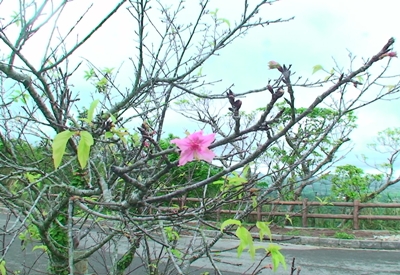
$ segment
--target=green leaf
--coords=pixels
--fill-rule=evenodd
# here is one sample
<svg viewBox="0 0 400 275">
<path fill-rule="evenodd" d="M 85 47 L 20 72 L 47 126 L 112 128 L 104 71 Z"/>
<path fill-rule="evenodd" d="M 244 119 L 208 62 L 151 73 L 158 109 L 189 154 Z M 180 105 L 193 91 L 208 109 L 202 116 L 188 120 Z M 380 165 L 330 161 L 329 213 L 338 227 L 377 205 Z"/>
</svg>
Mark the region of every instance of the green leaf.
<svg viewBox="0 0 400 275">
<path fill-rule="evenodd" d="M 106 67 L 101 71 L 106 74 L 111 74 L 113 72 L 114 68 L 110 68 Z"/>
<path fill-rule="evenodd" d="M 216 16 L 219 9 L 217 8 L 216 7 L 215 11 L 209 11 L 209 14 Z"/>
<path fill-rule="evenodd" d="M 94 143 L 92 135 L 89 132 L 85 131 L 81 131 L 80 134 L 80 141 L 78 147 L 78 160 L 82 169 L 86 167 L 89 157 L 90 152 L 90 148 L 93 144 Z"/>
<path fill-rule="evenodd" d="M 395 85 L 386 85 L 386 87 L 387 87 L 389 92 L 395 88 Z"/>
<path fill-rule="evenodd" d="M 110 132 L 106 132 L 105 134 L 105 138 L 108 138 L 106 139 L 111 138 L 114 136 L 114 133 Z"/>
<path fill-rule="evenodd" d="M 221 224 L 221 229 L 220 227 L 221 232 L 222 232 L 224 228 L 230 225 L 236 225 L 241 226 L 241 222 L 239 220 L 233 219 L 229 219 L 225 221 Z"/>
<path fill-rule="evenodd" d="M 95 108 L 96 108 L 98 103 L 99 103 L 99 100 L 96 100 L 92 102 L 89 108 L 87 118 L 89 123 L 92 122 Z"/>
<path fill-rule="evenodd" d="M 189 104 L 190 103 L 189 100 L 185 99 L 180 99 L 182 100 L 179 100 L 175 102 L 174 103 L 174 104 L 179 105 Z"/>
<path fill-rule="evenodd" d="M 35 181 L 42 176 L 39 174 L 35 174 L 37 175 L 28 172 L 24 174 L 26 175 L 24 176 L 28 179 L 29 183 L 31 183 Z"/>
<path fill-rule="evenodd" d="M 241 174 L 247 179 L 250 171 L 250 164 L 247 164 L 244 168 Z"/>
<path fill-rule="evenodd" d="M 237 249 L 237 251 L 238 258 L 240 257 L 243 251 L 246 246 L 246 245 L 241 242 L 240 243 Z"/>
<path fill-rule="evenodd" d="M 13 20 L 17 27 L 19 27 L 21 22 L 21 21 L 20 17 L 21 18 L 20 14 L 15 11 L 14 11 L 12 15 L 11 16 Z"/>
<path fill-rule="evenodd" d="M 139 146 L 141 142 L 140 139 L 141 141 L 141 139 L 138 133 L 133 133 L 135 134 L 131 135 L 131 139 L 133 143 L 135 146 Z"/>
<path fill-rule="evenodd" d="M 293 224 L 292 219 L 291 219 L 289 214 L 285 214 L 285 219 L 289 221 L 292 226 Z"/>
<path fill-rule="evenodd" d="M 248 180 L 245 178 L 239 176 L 237 177 L 233 177 L 228 179 L 228 183 L 231 185 L 240 185 L 247 182 Z"/>
<path fill-rule="evenodd" d="M 269 226 L 270 222 L 265 222 L 257 221 L 256 225 L 259 230 L 260 239 L 262 242 L 264 235 L 268 235 L 269 238 L 271 242 L 272 240 L 272 235 Z"/>
<path fill-rule="evenodd" d="M 330 80 L 328 79 L 332 77 L 332 74 L 328 75 L 324 78 L 324 81 Z"/>
<path fill-rule="evenodd" d="M 267 250 L 271 255 L 272 260 L 273 264 L 273 271 L 276 271 L 279 266 L 279 263 L 281 263 L 284 268 L 285 269 L 286 269 L 286 265 L 284 256 L 281 254 L 279 250 L 281 249 L 280 247 L 274 244 L 270 244 L 267 249 Z"/>
<path fill-rule="evenodd" d="M 112 132 L 118 136 L 124 144 L 127 144 L 127 139 L 126 141 L 125 135 L 128 135 L 129 134 L 126 130 L 125 128 L 120 128 L 118 129 L 112 129 Z"/>
<path fill-rule="evenodd" d="M 84 71 L 85 75 L 84 77 L 86 81 L 93 77 L 94 75 L 95 77 L 95 72 L 93 68 L 88 71 Z"/>
<path fill-rule="evenodd" d="M 56 170 L 59 166 L 61 162 L 63 156 L 65 152 L 66 145 L 68 141 L 75 133 L 68 130 L 61 132 L 55 136 L 52 146 L 53 154 L 53 159 L 55 168 Z"/>
<path fill-rule="evenodd" d="M 5 275 L 7 274 L 5 264 L 6 266 L 6 263 L 3 259 L 0 263 L 0 273 L 1 275 Z"/>
<path fill-rule="evenodd" d="M 228 19 L 222 18 L 217 19 L 227 24 L 230 29 L 230 23 Z"/>
<path fill-rule="evenodd" d="M 318 71 L 323 69 L 324 68 L 320 65 L 316 65 L 313 67 L 313 71 L 312 74 L 316 73 Z"/>
<path fill-rule="evenodd" d="M 45 245 L 36 245 L 38 246 L 34 246 L 32 250 L 33 251 L 35 251 L 37 249 L 42 249 L 45 253 L 47 250 L 47 246 Z"/>
<path fill-rule="evenodd" d="M 212 184 L 216 184 L 216 185 L 220 184 L 224 184 L 225 182 L 225 180 L 218 180 L 213 182 L 212 183 Z"/>
<path fill-rule="evenodd" d="M 176 258 L 181 259 L 182 257 L 182 255 L 180 251 L 176 249 L 171 249 L 171 252 Z"/>
<path fill-rule="evenodd" d="M 236 231 L 236 235 L 240 240 L 240 244 L 237 251 L 238 251 L 238 256 L 239 258 L 244 248 L 249 247 L 249 253 L 251 256 L 253 260 L 255 256 L 255 249 L 253 243 L 253 239 L 250 233 L 245 227 L 241 226 L 239 226 Z"/>
<path fill-rule="evenodd" d="M 257 197 L 256 196 L 252 196 L 252 207 L 255 208 L 256 208 L 258 204 Z"/>
<path fill-rule="evenodd" d="M 113 123 L 116 123 L 117 119 L 116 118 L 113 114 L 110 114 L 110 118 Z"/>
</svg>

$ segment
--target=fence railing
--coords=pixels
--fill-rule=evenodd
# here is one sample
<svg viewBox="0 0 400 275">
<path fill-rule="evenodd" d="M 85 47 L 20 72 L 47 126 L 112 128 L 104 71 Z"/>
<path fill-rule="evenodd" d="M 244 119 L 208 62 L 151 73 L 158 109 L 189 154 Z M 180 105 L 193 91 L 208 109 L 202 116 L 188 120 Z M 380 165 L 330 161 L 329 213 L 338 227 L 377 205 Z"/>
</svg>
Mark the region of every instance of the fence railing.
<svg viewBox="0 0 400 275">
<path fill-rule="evenodd" d="M 400 208 L 400 203 L 362 203 L 356 199 L 354 202 L 318 202 L 305 200 L 299 201 L 283 201 L 275 200 L 267 202 L 257 206 L 249 215 L 255 216 L 259 221 L 263 220 L 263 217 L 281 216 L 296 217 L 301 217 L 303 227 L 308 227 L 308 218 L 329 219 L 338 219 L 353 220 L 353 229 L 359 230 L 359 220 L 396 220 L 400 221 L 400 215 L 361 215 L 359 210 L 366 208 Z M 349 214 L 328 214 L 310 213 L 310 207 L 327 207 L 329 206 L 344 207 L 348 207 L 352 208 Z M 230 209 L 219 209 L 215 211 L 217 220 L 219 220 L 221 214 L 230 214 L 239 213 L 243 212 L 234 208 L 235 202 L 230 205 Z M 291 212 L 285 211 L 275 211 L 273 206 L 283 206 L 281 205 L 294 206 L 301 206 L 300 210 Z M 172 200 L 179 202 L 179 208 L 184 208 L 187 202 L 201 202 L 203 199 L 193 198 L 187 198 L 183 199 L 177 198 Z M 271 209 L 268 211 L 263 210 L 265 205 L 272 205 Z M 240 203 L 238 200 L 236 204 Z"/>
</svg>

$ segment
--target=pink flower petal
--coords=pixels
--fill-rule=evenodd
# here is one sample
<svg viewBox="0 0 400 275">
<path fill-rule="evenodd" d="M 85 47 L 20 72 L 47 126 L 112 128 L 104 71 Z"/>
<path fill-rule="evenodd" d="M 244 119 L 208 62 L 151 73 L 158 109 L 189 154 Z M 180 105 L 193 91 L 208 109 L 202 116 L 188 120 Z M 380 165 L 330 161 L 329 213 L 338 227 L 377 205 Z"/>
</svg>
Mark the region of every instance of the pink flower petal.
<svg viewBox="0 0 400 275">
<path fill-rule="evenodd" d="M 203 147 L 207 147 L 211 145 L 211 143 L 215 140 L 215 136 L 216 134 L 214 133 L 212 134 L 211 134 L 203 136 L 200 142 L 201 142 L 201 146 Z"/>
<path fill-rule="evenodd" d="M 215 156 L 216 156 L 214 152 L 207 148 L 203 149 L 202 151 L 198 152 L 197 151 L 197 156 L 198 158 L 206 161 L 210 163 L 211 163 Z"/>
<path fill-rule="evenodd" d="M 215 139 L 215 133 L 204 135 L 202 130 L 189 135 L 185 138 L 181 139 L 175 139 L 171 140 L 171 143 L 176 144 L 180 148 L 181 152 L 179 162 L 179 166 L 181 166 L 194 159 L 194 158 L 200 160 L 204 160 L 211 163 L 215 155 L 208 147 Z"/>
<path fill-rule="evenodd" d="M 189 148 L 190 148 L 191 144 L 188 139 L 174 139 L 170 141 L 172 143 L 177 145 L 181 150 L 185 150 Z"/>
<path fill-rule="evenodd" d="M 194 156 L 193 151 L 189 150 L 183 150 L 181 153 L 179 161 L 179 166 L 183 166 L 184 165 L 188 162 L 192 161 L 194 158 Z"/>
</svg>

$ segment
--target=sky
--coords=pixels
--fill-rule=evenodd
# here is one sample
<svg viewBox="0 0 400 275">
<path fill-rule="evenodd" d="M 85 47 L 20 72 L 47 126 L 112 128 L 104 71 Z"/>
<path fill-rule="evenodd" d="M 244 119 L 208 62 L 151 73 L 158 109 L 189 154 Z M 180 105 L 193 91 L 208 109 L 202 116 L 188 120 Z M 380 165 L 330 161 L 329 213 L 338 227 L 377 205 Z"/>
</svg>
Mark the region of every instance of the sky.
<svg viewBox="0 0 400 275">
<path fill-rule="evenodd" d="M 277 78 L 276 71 L 268 70 L 267 64 L 271 59 L 283 64 L 292 64 L 292 69 L 296 74 L 315 79 L 326 77 L 321 71 L 311 75 L 313 66 L 321 65 L 328 70 L 334 66 L 334 59 L 345 68 L 349 65 L 349 52 L 358 57 L 356 64 L 361 64 L 361 58 L 371 56 L 380 50 L 390 37 L 400 38 L 400 18 L 395 0 L 382 0 L 378 1 L 366 0 L 338 0 L 334 1 L 316 0 L 281 0 L 269 5 L 257 15 L 267 20 L 296 17 L 288 22 L 271 25 L 253 30 L 224 49 L 219 56 L 211 58 L 203 67 L 202 72 L 209 80 L 221 80 L 211 88 L 222 92 L 232 85 L 232 90 L 237 93 L 265 86 L 269 79 Z M 121 8 L 71 59 L 71 66 L 82 60 L 88 60 L 98 67 L 114 67 L 131 68 L 129 58 L 135 58 L 135 35 L 131 27 L 134 22 L 133 18 L 125 8 Z M 361 166 L 370 171 L 358 158 L 362 154 L 369 155 L 371 160 L 381 162 L 383 157 L 367 150 L 366 144 L 373 142 L 377 133 L 389 127 L 398 127 L 400 115 L 398 109 L 399 100 L 378 102 L 357 112 L 358 126 L 351 135 L 353 150 L 342 164 L 349 163 Z M 114 7 L 118 1 L 112 0 L 76 0 L 71 2 L 57 24 L 61 32 L 67 32 L 89 6 L 94 4 L 66 44 L 72 46 L 77 37 L 82 37 Z M 228 19 L 233 25 L 243 6 L 243 1 L 218 1 L 213 1 L 212 8 L 218 8 L 219 17 Z M 27 49 L 35 49 L 27 55 L 40 63 L 40 50 L 49 30 L 44 30 L 36 35 Z M 243 108 L 247 111 L 268 104 L 268 98 L 262 101 L 262 95 L 258 94 L 254 98 L 248 97 L 243 99 Z M 0 18 L 9 18 L 18 0 L 3 0 L 0 5 Z M 298 104 L 306 104 L 322 91 L 316 89 L 299 93 Z M 83 81 L 83 75 L 74 79 L 74 87 L 83 91 L 91 89 L 90 83 Z M 182 20 L 192 20 L 192 10 L 199 1 L 189 0 L 186 4 L 186 13 Z M 134 79 L 131 69 L 122 70 L 118 79 L 130 82 Z M 168 127 L 182 133 L 188 128 L 172 119 Z M 390 68 L 395 72 L 400 70 L 400 60 L 394 58 Z M 394 51 L 400 49 L 396 43 Z M 251 5 L 258 1 L 250 0 Z M 190 131 L 196 130 L 194 125 Z M 149 33 L 150 41 L 153 34 Z M 88 67 L 82 66 L 82 71 Z M 157 6 L 155 0 L 152 5 Z"/>
</svg>

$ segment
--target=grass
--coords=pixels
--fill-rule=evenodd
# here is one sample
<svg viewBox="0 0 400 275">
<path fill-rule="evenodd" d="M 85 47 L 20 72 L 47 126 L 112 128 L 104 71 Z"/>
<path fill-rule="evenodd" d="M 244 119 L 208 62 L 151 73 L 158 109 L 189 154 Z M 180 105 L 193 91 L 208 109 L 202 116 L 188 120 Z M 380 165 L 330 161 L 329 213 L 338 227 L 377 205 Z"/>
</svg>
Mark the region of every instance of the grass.
<svg viewBox="0 0 400 275">
<path fill-rule="evenodd" d="M 349 234 L 345 232 L 336 232 L 334 236 L 332 237 L 339 239 L 355 239 L 355 236 L 353 234 Z"/>
</svg>

